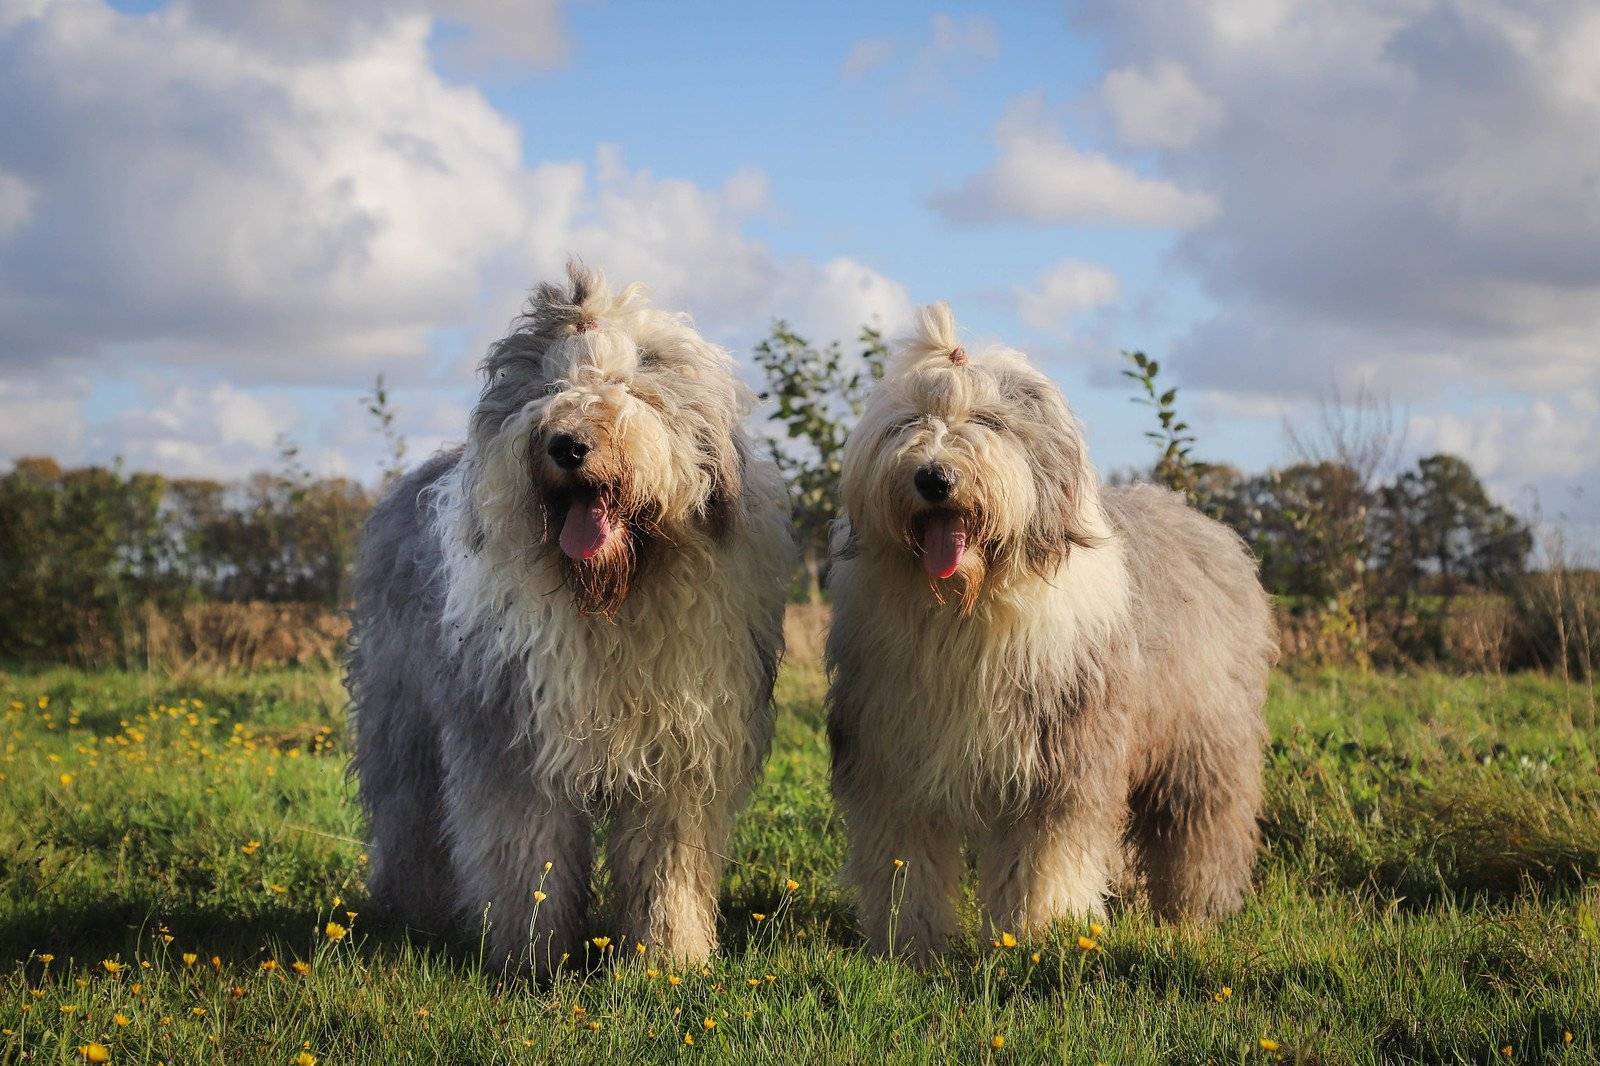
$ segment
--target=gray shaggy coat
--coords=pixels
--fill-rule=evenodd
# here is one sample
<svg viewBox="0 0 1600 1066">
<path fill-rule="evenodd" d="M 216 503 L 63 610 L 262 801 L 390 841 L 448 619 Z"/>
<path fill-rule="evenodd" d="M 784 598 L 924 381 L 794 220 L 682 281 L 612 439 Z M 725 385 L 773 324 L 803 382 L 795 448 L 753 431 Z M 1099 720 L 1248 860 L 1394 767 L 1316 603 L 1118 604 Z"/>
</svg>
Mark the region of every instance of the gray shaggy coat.
<svg viewBox="0 0 1600 1066">
<path fill-rule="evenodd" d="M 1256 849 L 1264 738 L 1262 708 L 1275 641 L 1268 603 L 1248 550 L 1234 534 L 1160 487 L 1101 488 L 1089 462 L 1081 429 L 1054 384 L 1009 348 L 969 354 L 959 345 L 948 307 L 925 308 L 919 335 L 905 344 L 868 403 L 843 460 L 844 519 L 834 535 L 833 624 L 827 647 L 833 786 L 849 827 L 848 872 L 865 932 L 874 948 L 925 958 L 955 934 L 964 840 L 976 844 L 983 907 L 994 933 L 1027 931 L 1060 919 L 1099 915 L 1115 885 L 1138 881 L 1160 917 L 1208 917 L 1236 909 L 1249 888 Z"/>
<path fill-rule="evenodd" d="M 770 464 L 752 451 L 741 425 L 749 400 L 726 353 L 700 338 L 684 316 L 648 309 L 631 289 L 614 296 L 599 277 L 574 267 L 567 286 L 542 286 L 515 332 L 491 348 L 466 447 L 437 456 L 396 483 L 369 519 L 361 544 L 348 683 L 353 700 L 360 795 L 371 821 L 371 892 L 378 905 L 413 926 L 477 928 L 485 920 L 494 957 L 548 968 L 581 951 L 587 932 L 605 933 L 630 954 L 637 944 L 679 959 L 702 960 L 716 945 L 716 897 L 731 824 L 768 750 L 772 726 L 771 694 L 792 557 L 785 495 Z M 616 927 L 586 928 L 596 816 L 609 813 L 608 863 L 620 903 Z"/>
</svg>

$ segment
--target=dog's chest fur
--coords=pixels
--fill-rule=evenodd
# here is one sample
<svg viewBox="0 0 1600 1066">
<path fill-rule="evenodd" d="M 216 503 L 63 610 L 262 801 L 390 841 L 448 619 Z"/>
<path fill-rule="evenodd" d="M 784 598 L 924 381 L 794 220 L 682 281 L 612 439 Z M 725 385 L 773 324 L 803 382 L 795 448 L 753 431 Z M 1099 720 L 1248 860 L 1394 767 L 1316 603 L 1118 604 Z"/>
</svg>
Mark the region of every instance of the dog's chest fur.
<svg viewBox="0 0 1600 1066">
<path fill-rule="evenodd" d="M 1061 769 L 1052 763 L 1050 730 L 1071 729 L 1074 703 L 1104 667 L 1096 658 L 1126 623 L 1127 605 L 1120 553 L 1111 553 L 1058 574 L 1053 582 L 1036 581 L 1001 596 L 985 596 L 970 614 L 961 615 L 954 604 L 930 605 L 927 588 L 884 589 L 866 572 L 842 574 L 836 604 L 837 639 L 831 652 L 836 668 L 847 655 L 852 686 L 844 712 L 861 772 L 884 766 L 908 791 L 907 801 L 934 804 L 957 819 L 982 818 L 1029 800 Z"/>
</svg>

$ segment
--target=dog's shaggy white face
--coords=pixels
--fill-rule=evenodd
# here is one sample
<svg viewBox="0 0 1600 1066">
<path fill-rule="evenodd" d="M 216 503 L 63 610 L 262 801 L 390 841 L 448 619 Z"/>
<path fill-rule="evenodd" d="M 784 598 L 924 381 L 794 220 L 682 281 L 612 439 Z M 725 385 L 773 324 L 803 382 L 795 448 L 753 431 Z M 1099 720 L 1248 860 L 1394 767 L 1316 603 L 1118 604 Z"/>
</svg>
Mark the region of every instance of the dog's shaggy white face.
<svg viewBox="0 0 1600 1066">
<path fill-rule="evenodd" d="M 480 537 L 501 540 L 499 555 L 518 556 L 532 547 L 555 559 L 584 612 L 611 615 L 619 609 L 635 576 L 653 554 L 693 538 L 717 535 L 739 493 L 742 464 L 736 432 L 749 400 L 726 352 L 701 338 L 685 317 L 639 306 L 634 288 L 613 297 L 600 278 L 575 270 L 568 288 L 544 287 L 536 295 L 525 327 L 496 345 L 485 362 L 486 383 L 470 429 L 471 501 Z"/>
<path fill-rule="evenodd" d="M 1048 576 L 1059 568 L 1075 545 L 1091 545 L 1108 534 L 1080 427 L 1054 384 L 1014 350 L 999 348 L 971 354 L 959 344 L 948 307 L 938 303 L 924 310 L 917 335 L 907 341 L 868 404 L 846 450 L 842 488 L 852 538 L 843 551 L 872 553 L 882 563 L 920 571 L 939 600 L 952 592 L 968 611 L 986 585 L 1003 585 L 1025 575 Z"/>
</svg>

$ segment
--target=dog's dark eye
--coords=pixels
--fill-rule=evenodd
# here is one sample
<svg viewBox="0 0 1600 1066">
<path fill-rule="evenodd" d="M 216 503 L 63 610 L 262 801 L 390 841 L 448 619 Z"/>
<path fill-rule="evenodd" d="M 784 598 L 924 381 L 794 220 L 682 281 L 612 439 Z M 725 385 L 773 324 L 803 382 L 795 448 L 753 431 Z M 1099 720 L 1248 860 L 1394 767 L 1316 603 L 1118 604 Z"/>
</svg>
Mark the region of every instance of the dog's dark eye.
<svg viewBox="0 0 1600 1066">
<path fill-rule="evenodd" d="M 653 369 L 662 365 L 661 356 L 655 350 L 640 348 L 637 353 L 638 366 L 642 369 Z"/>
<path fill-rule="evenodd" d="M 988 412 L 979 412 L 970 416 L 968 421 L 994 432 L 1000 432 L 1003 428 L 1003 422 L 999 416 Z"/>
</svg>

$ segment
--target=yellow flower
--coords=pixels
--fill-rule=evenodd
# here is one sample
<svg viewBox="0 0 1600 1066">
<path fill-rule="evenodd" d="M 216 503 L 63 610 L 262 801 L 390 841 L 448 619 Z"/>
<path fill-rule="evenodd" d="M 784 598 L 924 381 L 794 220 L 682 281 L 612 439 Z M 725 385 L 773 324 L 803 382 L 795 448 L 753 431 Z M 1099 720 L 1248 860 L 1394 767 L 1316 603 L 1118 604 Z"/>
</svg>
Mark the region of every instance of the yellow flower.
<svg viewBox="0 0 1600 1066">
<path fill-rule="evenodd" d="M 39 962 L 44 965 L 48 965 L 55 960 L 55 956 L 50 953 L 42 953 L 37 956 Z"/>
<path fill-rule="evenodd" d="M 101 966 L 108 974 L 114 975 L 125 969 L 125 965 L 115 960 L 107 959 L 102 961 Z"/>
<path fill-rule="evenodd" d="M 207 1012 L 207 1008 L 200 1006 L 191 1007 L 191 1016 L 198 1017 L 203 1017 Z"/>
<path fill-rule="evenodd" d="M 420 1019 L 427 1019 L 431 1013 L 428 1007 L 424 1006 L 418 1008 L 414 1015 Z"/>
<path fill-rule="evenodd" d="M 707 1017 L 702 1020 L 702 1026 L 707 1032 L 714 1030 L 717 1024 L 714 1018 Z"/>
<path fill-rule="evenodd" d="M 297 1055 L 294 1061 L 295 1066 L 316 1066 L 317 1061 L 317 1057 L 309 1051 L 305 1050 L 301 1050 Z"/>
<path fill-rule="evenodd" d="M 198 959 L 197 953 L 191 952 L 186 952 L 181 954 L 181 960 L 186 967 L 193 966 Z"/>
<path fill-rule="evenodd" d="M 991 1040 L 991 1046 L 996 1049 L 1000 1049 L 1004 1047 L 1005 1043 L 1005 1038 L 1003 1034 L 995 1034 Z"/>
<path fill-rule="evenodd" d="M 1090 935 L 1096 937 L 1100 936 L 1103 932 L 1103 926 L 1097 922 L 1092 922 L 1089 927 Z"/>
<path fill-rule="evenodd" d="M 310 964 L 302 960 L 296 960 L 291 963 L 291 969 L 297 974 L 303 976 L 309 974 L 311 970 Z"/>
<path fill-rule="evenodd" d="M 222 961 L 219 955 L 212 955 L 209 961 L 213 969 L 220 972 L 222 965 Z"/>
<path fill-rule="evenodd" d="M 1080 950 L 1087 952 L 1098 950 L 1099 946 L 1097 942 L 1089 937 L 1080 935 L 1077 939 L 1077 944 Z"/>
<path fill-rule="evenodd" d="M 59 775 L 58 780 L 62 787 L 69 787 L 74 781 L 74 774 L 64 772 Z"/>
<path fill-rule="evenodd" d="M 246 855 L 253 855 L 261 846 L 260 840 L 251 840 L 241 847 L 241 851 Z"/>
<path fill-rule="evenodd" d="M 686 1030 L 683 1041 L 685 1045 L 692 1046 L 695 1042 L 692 1034 Z"/>
<path fill-rule="evenodd" d="M 772 983 L 776 981 L 776 975 L 768 973 L 764 975 L 764 980 L 768 983 Z"/>
<path fill-rule="evenodd" d="M 675 987 L 681 984 L 681 978 L 677 975 L 668 975 L 668 984 Z"/>
<path fill-rule="evenodd" d="M 571 1010 L 575 1018 L 586 1013 L 586 1008 L 581 1005 L 575 1004 Z"/>
<path fill-rule="evenodd" d="M 279 965 L 277 961 L 273 959 L 268 959 L 261 962 L 260 969 L 262 972 L 269 973 L 275 972 L 279 969 Z"/>
<path fill-rule="evenodd" d="M 324 932 L 328 939 L 336 941 L 342 940 L 346 935 L 348 931 L 346 927 L 334 921 L 329 921 L 325 926 Z"/>
<path fill-rule="evenodd" d="M 81 1057 L 88 1062 L 100 1064 L 111 1062 L 111 1054 L 109 1048 L 102 1044 L 96 1042 L 92 1042 L 79 1046 L 78 1051 Z"/>
<path fill-rule="evenodd" d="M 604 936 L 597 936 L 592 938 L 591 942 L 597 948 L 604 950 L 611 944 L 611 938 Z"/>
<path fill-rule="evenodd" d="M 1573 1033 L 1569 1030 L 1564 1030 L 1562 1034 L 1562 1039 L 1563 1043 L 1569 1045 L 1573 1043 L 1574 1038 Z"/>
<path fill-rule="evenodd" d="M 174 936 L 170 934 L 162 934 L 161 938 L 164 944 L 169 945 L 175 940 Z"/>
<path fill-rule="evenodd" d="M 587 1026 L 590 1031 L 598 1031 L 601 1027 L 601 1023 L 598 1021 L 590 1021 Z"/>
<path fill-rule="evenodd" d="M 642 942 L 636 942 L 636 954 L 641 956 L 646 953 L 646 945 Z"/>
<path fill-rule="evenodd" d="M 800 886 L 798 882 L 792 878 L 785 881 L 785 889 L 791 892 L 796 891 Z"/>
<path fill-rule="evenodd" d="M 652 968 L 646 970 L 647 978 L 653 979 L 659 976 L 659 970 Z"/>
<path fill-rule="evenodd" d="M 747 984 L 751 987 L 758 987 L 761 983 L 760 979 L 755 978 L 747 979 Z"/>
<path fill-rule="evenodd" d="M 543 902 L 544 900 L 548 898 L 546 893 L 541 890 L 535 890 L 532 894 L 533 900 L 537 903 Z"/>
<path fill-rule="evenodd" d="M 1513 1056 L 1513 1047 L 1509 1044 L 1501 1047 L 1501 1052 L 1502 1056 L 1509 1059 Z"/>
<path fill-rule="evenodd" d="M 1279 1045 L 1276 1041 L 1266 1037 L 1263 1037 L 1258 1040 L 1258 1044 L 1261 1049 L 1265 1051 L 1274 1051 L 1278 1049 Z"/>
<path fill-rule="evenodd" d="M 134 983 L 129 986 L 129 991 L 136 996 L 140 994 L 143 986 L 139 983 Z"/>
<path fill-rule="evenodd" d="M 543 871 L 546 873 L 550 872 L 553 867 L 553 862 L 549 861 L 546 861 L 543 866 Z"/>
<path fill-rule="evenodd" d="M 896 869 L 903 868 L 905 864 L 904 860 L 897 858 L 893 859 L 893 864 Z"/>
<path fill-rule="evenodd" d="M 1035 952 L 1030 955 L 1030 961 L 1035 964 L 1041 963 L 1041 955 L 1039 952 Z"/>
<path fill-rule="evenodd" d="M 77 1010 L 77 1004 L 64 1004 L 60 1006 L 60 1013 L 65 1014 L 71 1014 Z"/>
<path fill-rule="evenodd" d="M 767 916 L 763 913 L 757 913 L 753 912 L 751 916 L 756 923 L 760 923 L 764 921 Z"/>
<path fill-rule="evenodd" d="M 1007 950 L 1015 948 L 1018 943 L 1017 939 L 1011 932 L 1003 932 L 999 940 L 999 946 Z"/>
<path fill-rule="evenodd" d="M 124 1012 L 116 1012 L 113 1017 L 114 1024 L 120 1027 L 124 1027 L 130 1024 L 131 1020 Z"/>
</svg>

